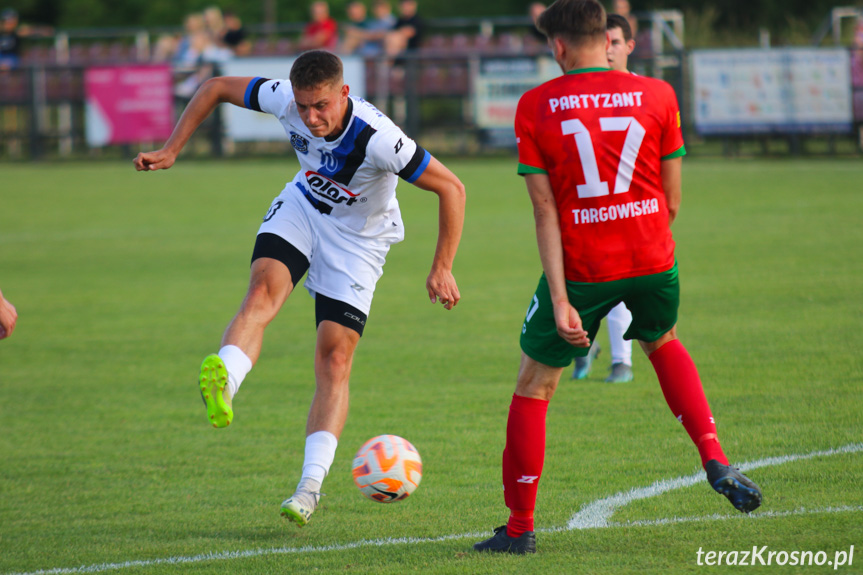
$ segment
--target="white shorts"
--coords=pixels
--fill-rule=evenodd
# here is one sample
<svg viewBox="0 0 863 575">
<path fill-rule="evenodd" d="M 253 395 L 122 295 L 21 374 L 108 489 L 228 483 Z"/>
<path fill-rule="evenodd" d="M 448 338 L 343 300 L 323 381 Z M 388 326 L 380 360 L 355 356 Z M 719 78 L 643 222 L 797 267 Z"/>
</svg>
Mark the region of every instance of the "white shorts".
<svg viewBox="0 0 863 575">
<path fill-rule="evenodd" d="M 330 298 L 347 303 L 368 315 L 377 281 L 382 276 L 385 259 L 392 241 L 361 236 L 339 227 L 331 220 L 331 216 L 320 213 L 303 197 L 293 183 L 289 183 L 273 203 L 258 232 L 278 235 L 298 250 L 309 260 L 310 265 L 304 285 L 313 298 L 317 292 Z"/>
</svg>

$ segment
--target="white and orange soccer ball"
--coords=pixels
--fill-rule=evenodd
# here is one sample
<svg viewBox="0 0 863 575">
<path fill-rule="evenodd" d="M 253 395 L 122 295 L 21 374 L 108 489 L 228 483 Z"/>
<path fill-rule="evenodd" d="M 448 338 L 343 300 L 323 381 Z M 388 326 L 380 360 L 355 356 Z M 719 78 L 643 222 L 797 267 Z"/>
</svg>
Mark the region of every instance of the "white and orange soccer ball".
<svg viewBox="0 0 863 575">
<path fill-rule="evenodd" d="M 422 478 L 422 462 L 419 453 L 409 441 L 394 435 L 380 435 L 369 440 L 360 447 L 353 460 L 352 473 L 354 481 L 363 495 L 377 502 L 388 503 L 403 500 L 415 491 Z"/>
</svg>

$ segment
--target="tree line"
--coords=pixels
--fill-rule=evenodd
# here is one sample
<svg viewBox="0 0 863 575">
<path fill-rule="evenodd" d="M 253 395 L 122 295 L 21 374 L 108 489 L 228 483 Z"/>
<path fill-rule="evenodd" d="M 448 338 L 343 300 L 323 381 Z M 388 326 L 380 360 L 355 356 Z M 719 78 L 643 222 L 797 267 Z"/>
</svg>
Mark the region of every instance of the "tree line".
<svg viewBox="0 0 863 575">
<path fill-rule="evenodd" d="M 161 28 L 181 25 L 184 15 L 213 5 L 232 10 L 248 25 L 265 24 L 267 14 L 274 14 L 278 23 L 303 22 L 308 18 L 310 0 L 29 0 L 0 0 L 0 7 L 16 8 L 24 23 L 51 25 L 58 29 L 116 27 L 136 27 Z M 686 22 L 697 33 L 690 35 L 696 43 L 708 32 L 719 38 L 743 36 L 755 38 L 760 28 L 765 28 L 778 38 L 811 35 L 836 4 L 835 0 L 726 0 L 629 0 L 634 12 L 656 9 L 680 9 L 686 16 Z M 529 1 L 521 0 L 419 0 L 421 15 L 427 18 L 440 18 L 526 15 Z M 350 0 L 328 0 L 335 19 L 343 19 L 345 6 Z M 863 0 L 850 0 L 838 4 L 863 6 Z"/>
</svg>

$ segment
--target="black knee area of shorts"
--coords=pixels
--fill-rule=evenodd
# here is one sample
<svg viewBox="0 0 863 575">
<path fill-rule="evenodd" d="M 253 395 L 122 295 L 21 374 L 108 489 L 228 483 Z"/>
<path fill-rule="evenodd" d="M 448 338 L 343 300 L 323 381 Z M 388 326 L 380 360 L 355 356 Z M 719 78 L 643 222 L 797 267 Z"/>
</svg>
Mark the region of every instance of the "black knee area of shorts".
<svg viewBox="0 0 863 575">
<path fill-rule="evenodd" d="M 315 304 L 316 326 L 319 326 L 322 321 L 327 320 L 331 321 L 354 330 L 361 336 L 367 320 L 367 315 L 356 308 L 344 302 L 330 298 L 316 292 L 315 297 Z"/>
<path fill-rule="evenodd" d="M 260 258 L 271 258 L 282 262 L 288 269 L 291 275 L 293 285 L 296 286 L 300 280 L 309 268 L 310 264 L 308 258 L 295 247 L 284 239 L 276 234 L 266 233 L 261 233 L 257 235 L 252 257 L 252 262 Z"/>
</svg>

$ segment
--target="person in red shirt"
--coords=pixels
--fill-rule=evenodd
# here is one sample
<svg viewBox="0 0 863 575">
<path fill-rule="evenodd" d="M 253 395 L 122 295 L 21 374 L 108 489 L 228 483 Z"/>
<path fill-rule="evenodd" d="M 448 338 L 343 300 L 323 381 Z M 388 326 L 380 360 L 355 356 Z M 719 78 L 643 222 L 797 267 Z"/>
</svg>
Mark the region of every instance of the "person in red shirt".
<svg viewBox="0 0 863 575">
<path fill-rule="evenodd" d="M 632 361 L 632 342 L 623 337 L 631 322 L 633 316 L 622 301 L 610 311 L 607 317 L 607 322 L 612 363 L 609 376 L 604 380 L 609 383 L 625 383 L 633 380 Z M 635 43 L 629 23 L 626 18 L 618 14 L 607 14 L 607 33 L 610 43 L 607 53 L 608 66 L 614 70 L 628 73 L 628 56 L 634 51 Z M 600 353 L 600 345 L 594 340 L 587 355 L 583 357 L 576 357 L 572 379 L 584 379 L 589 375 L 593 361 Z"/>
<path fill-rule="evenodd" d="M 332 51 L 337 47 L 338 41 L 338 27 L 337 23 L 330 15 L 328 3 L 324 1 L 315 1 L 310 6 L 311 21 L 305 27 L 299 45 L 301 50 L 323 49 Z"/>
<path fill-rule="evenodd" d="M 674 90 L 664 81 L 609 70 L 607 60 L 606 12 L 597 0 L 556 0 L 537 20 L 564 75 L 525 93 L 518 104 L 515 125 L 519 155 L 518 173 L 523 175 L 533 205 L 539 251 L 544 273 L 528 308 L 521 335 L 522 360 L 509 412 L 502 465 L 505 503 L 511 512 L 507 524 L 495 530 L 494 536 L 473 546 L 478 552 L 535 553 L 534 509 L 544 461 L 547 409 L 563 371 L 575 357 L 586 355 L 602 317 L 622 300 L 634 316 L 625 338 L 638 339 L 653 365 L 667 403 L 697 447 L 710 484 L 739 510 L 747 513 L 759 507 L 762 497 L 759 487 L 729 464 L 717 438 L 716 427 L 693 361 L 676 335 L 679 286 L 671 228 L 681 202 L 681 163 L 685 151 Z"/>
</svg>

